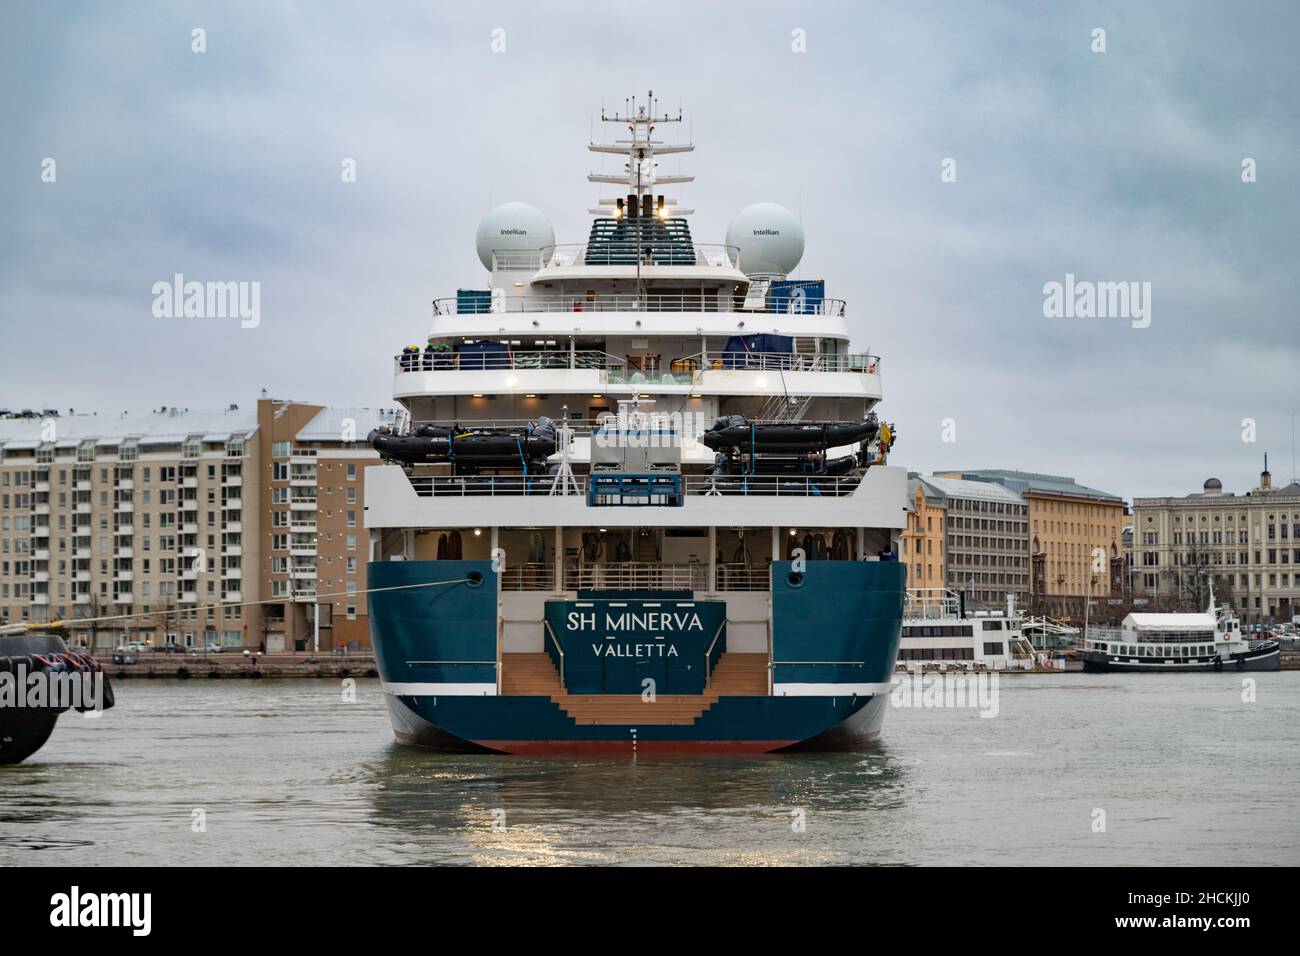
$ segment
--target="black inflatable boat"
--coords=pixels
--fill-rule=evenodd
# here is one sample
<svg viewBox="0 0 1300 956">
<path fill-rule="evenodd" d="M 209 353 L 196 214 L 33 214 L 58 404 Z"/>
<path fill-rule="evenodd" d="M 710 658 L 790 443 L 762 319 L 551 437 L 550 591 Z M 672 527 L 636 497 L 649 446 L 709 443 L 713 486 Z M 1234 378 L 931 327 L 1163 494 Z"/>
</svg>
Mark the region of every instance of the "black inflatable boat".
<svg viewBox="0 0 1300 956">
<path fill-rule="evenodd" d="M 712 427 L 699 438 L 702 443 L 715 451 L 736 451 L 744 453 L 810 454 L 829 449 L 854 445 L 874 439 L 879 431 L 879 421 L 873 413 L 861 422 L 785 423 L 751 423 L 741 415 L 725 416 L 717 420 Z"/>
<path fill-rule="evenodd" d="M 0 629 L 0 764 L 16 764 L 40 749 L 49 738 L 60 714 L 69 709 L 81 711 L 107 709 L 114 705 L 112 686 L 96 660 L 87 654 L 71 651 L 57 634 L 28 631 L 23 625 Z"/>
<path fill-rule="evenodd" d="M 449 463 L 463 465 L 471 469 L 520 467 L 527 471 L 540 470 L 543 462 L 557 450 L 557 429 L 551 420 L 543 417 L 533 424 L 516 429 L 463 428 L 458 425 L 423 425 L 411 435 L 401 436 L 373 430 L 368 437 L 369 442 L 383 457 L 407 464 L 434 463 Z"/>
</svg>

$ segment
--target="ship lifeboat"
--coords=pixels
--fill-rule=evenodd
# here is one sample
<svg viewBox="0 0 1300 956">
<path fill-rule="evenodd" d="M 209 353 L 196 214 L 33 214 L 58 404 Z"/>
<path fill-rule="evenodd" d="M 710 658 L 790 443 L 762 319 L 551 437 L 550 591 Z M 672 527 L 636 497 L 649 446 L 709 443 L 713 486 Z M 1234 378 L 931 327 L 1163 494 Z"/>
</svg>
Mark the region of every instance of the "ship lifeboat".
<svg viewBox="0 0 1300 956">
<path fill-rule="evenodd" d="M 377 430 L 370 433 L 367 440 L 383 457 L 407 464 L 436 463 L 456 463 L 477 468 L 534 467 L 556 452 L 558 445 L 555 425 L 550 419 L 542 418 L 537 422 L 521 429 L 469 429 L 454 425 L 424 425 L 410 435 L 397 435 Z"/>
<path fill-rule="evenodd" d="M 703 444 L 716 451 L 737 451 L 743 453 L 767 453 L 808 454 L 870 441 L 879 434 L 879 421 L 873 413 L 861 422 L 833 423 L 753 423 L 738 415 L 722 417 L 699 438 Z"/>
</svg>

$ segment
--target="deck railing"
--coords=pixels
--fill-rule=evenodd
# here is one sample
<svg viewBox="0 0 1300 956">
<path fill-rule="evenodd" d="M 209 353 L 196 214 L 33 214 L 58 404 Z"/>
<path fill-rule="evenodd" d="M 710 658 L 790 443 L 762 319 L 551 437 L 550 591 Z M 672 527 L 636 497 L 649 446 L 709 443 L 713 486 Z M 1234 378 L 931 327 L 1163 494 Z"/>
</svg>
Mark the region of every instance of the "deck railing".
<svg viewBox="0 0 1300 956">
<path fill-rule="evenodd" d="M 596 590 L 607 589 L 630 590 L 708 590 L 708 567 L 701 564 L 665 564 L 654 562 L 622 562 L 614 563 L 588 564 L 578 567 L 564 569 L 564 590 Z"/>
<path fill-rule="evenodd" d="M 833 316 L 845 315 L 846 304 L 844 300 L 827 298 L 817 301 L 803 303 L 796 313 L 770 311 L 766 309 L 746 310 L 741 308 L 744 298 L 724 291 L 720 293 L 624 294 L 599 294 L 595 296 L 551 294 L 468 298 L 446 297 L 433 300 L 434 315 L 481 315 L 505 313 L 651 312 L 686 313 L 706 313 L 787 314 Z"/>
<path fill-rule="evenodd" d="M 534 476 L 511 475 L 507 476 L 413 476 L 409 479 L 416 494 L 422 497 L 459 497 L 550 496 L 556 484 L 556 476 L 539 474 Z M 585 494 L 585 476 L 575 476 L 577 494 Z"/>
<path fill-rule="evenodd" d="M 841 497 L 853 494 L 862 480 L 856 476 L 812 476 L 741 475 L 737 476 L 693 476 L 686 479 L 686 495 L 707 495 L 765 497 Z"/>
</svg>

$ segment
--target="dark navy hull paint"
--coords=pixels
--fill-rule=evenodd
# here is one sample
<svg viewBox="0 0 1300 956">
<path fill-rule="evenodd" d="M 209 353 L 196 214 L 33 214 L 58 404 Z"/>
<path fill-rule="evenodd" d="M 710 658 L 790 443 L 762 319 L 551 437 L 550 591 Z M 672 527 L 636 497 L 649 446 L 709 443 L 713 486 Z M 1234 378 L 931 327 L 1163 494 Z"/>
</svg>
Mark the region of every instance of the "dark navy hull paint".
<svg viewBox="0 0 1300 956">
<path fill-rule="evenodd" d="M 1280 666 L 1280 645 L 1274 643 L 1272 647 L 1232 655 L 1227 659 L 1217 662 L 1215 657 L 1201 657 L 1165 663 L 1165 659 L 1111 655 L 1100 651 L 1084 651 L 1083 656 L 1084 671 L 1093 672 L 1154 672 L 1173 673 L 1215 671 L 1278 671 Z"/>
<path fill-rule="evenodd" d="M 776 682 L 828 687 L 824 694 L 793 693 L 779 696 L 722 696 L 691 724 L 580 724 L 546 695 L 506 696 L 496 694 L 497 582 L 489 561 L 371 562 L 370 587 L 396 589 L 369 594 L 370 622 L 378 667 L 386 688 L 395 734 L 400 741 L 440 750 L 533 753 L 625 752 L 667 750 L 758 752 L 810 749 L 851 749 L 876 742 L 888 697 L 879 690 L 891 681 L 901 629 L 904 568 L 896 562 L 809 561 L 804 572 L 795 574 L 787 561 L 773 564 L 773 653 Z M 472 573 L 480 578 L 477 587 L 462 583 L 424 588 L 403 586 L 464 578 Z M 648 718 L 655 704 L 646 703 Z"/>
</svg>

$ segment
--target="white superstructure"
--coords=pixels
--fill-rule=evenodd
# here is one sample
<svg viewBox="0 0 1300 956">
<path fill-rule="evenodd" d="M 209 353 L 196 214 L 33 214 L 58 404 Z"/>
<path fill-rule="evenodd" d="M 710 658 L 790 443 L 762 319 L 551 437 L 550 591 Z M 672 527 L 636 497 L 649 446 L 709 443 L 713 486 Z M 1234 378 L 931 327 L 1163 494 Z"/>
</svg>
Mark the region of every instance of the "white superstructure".
<svg viewBox="0 0 1300 956">
<path fill-rule="evenodd" d="M 892 560 L 906 517 L 906 470 L 886 463 L 892 433 L 887 425 L 865 443 L 790 456 L 732 455 L 727 463 L 699 437 L 725 415 L 756 425 L 863 422 L 882 399 L 881 359 L 851 345 L 843 300 L 826 297 L 824 282 L 788 280 L 804 249 L 797 218 L 768 203 L 747 207 L 730 229 L 731 244 L 697 243 L 684 208 L 661 188 L 693 177 L 661 173 L 656 157 L 695 148 L 660 140 L 658 129 L 681 119 L 657 114 L 653 99 L 601 120 L 623 129 L 624 137 L 588 148 L 626 158 L 622 173 L 588 177 L 621 193 L 601 200 L 585 243 L 555 244 L 546 218 L 530 206 L 514 202 L 491 211 L 476 238 L 487 274 L 452 296 L 436 299 L 426 337 L 394 358 L 394 398 L 410 412 L 397 437 L 418 436 L 421 428 L 511 431 L 548 417 L 560 426 L 560 447 L 541 470 L 521 457 L 519 468 L 467 468 L 452 461 L 410 461 L 367 468 L 365 523 L 372 533 L 372 560 L 502 556 L 502 641 L 506 651 L 542 650 L 541 602 L 583 587 L 674 588 L 700 595 L 728 594 L 728 633 L 734 649 L 764 650 L 769 626 L 769 565 L 803 547 L 849 559 Z M 673 444 L 668 456 L 642 454 L 637 445 Z M 647 428 L 601 427 L 610 420 L 626 426 L 630 410 Z"/>
</svg>

